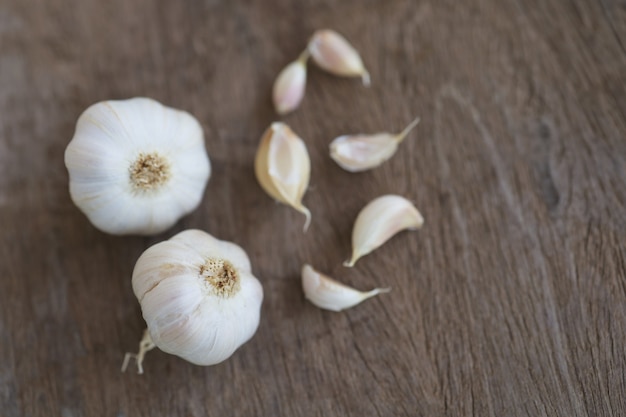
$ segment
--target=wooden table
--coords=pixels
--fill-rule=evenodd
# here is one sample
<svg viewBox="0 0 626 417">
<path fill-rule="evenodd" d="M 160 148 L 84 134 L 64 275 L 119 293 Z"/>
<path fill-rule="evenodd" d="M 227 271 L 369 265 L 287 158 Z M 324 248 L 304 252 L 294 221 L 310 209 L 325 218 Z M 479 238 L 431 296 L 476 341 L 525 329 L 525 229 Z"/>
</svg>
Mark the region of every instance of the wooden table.
<svg viewBox="0 0 626 417">
<path fill-rule="evenodd" d="M 582 1 L 281 0 L 277 1 L 0 0 L 0 416 L 450 416 L 626 416 L 626 51 L 626 7 L 618 0 Z M 203 125 L 214 172 L 200 207 L 169 231 L 156 237 L 111 237 L 96 230 L 70 200 L 63 154 L 81 111 L 96 101 L 145 95 L 194 114 Z M 135 351 L 144 325 L 129 279 L 136 259 L 149 246 L 187 228 L 199 228 L 245 247 L 265 291 L 261 323 L 256 336 L 225 363 L 201 368 L 156 350 L 147 355 L 144 375 L 119 370 L 125 351 Z M 303 215 L 273 202 L 257 185 L 252 164 L 260 135 L 276 117 L 270 101 L 271 83 L 281 68 L 300 53 L 314 29 L 327 27 L 341 31 L 359 50 L 372 75 L 372 88 L 364 88 L 358 80 L 335 78 L 310 65 L 308 89 L 301 109 L 283 119 L 305 139 L 312 159 L 312 182 L 304 200 L 314 214 L 311 230 L 302 234 Z M 370 199 L 386 193 L 400 194 L 414 200 L 427 221 L 420 232 L 404 232 L 350 269 L 341 265 L 350 252 L 350 234 L 356 214 Z M 336 136 L 351 132 L 398 131 L 417 115 L 423 120 L 395 157 L 376 170 L 356 175 L 343 171 L 328 156 L 328 143 Z M 299 272 L 304 261 L 361 290 L 386 285 L 394 289 L 341 314 L 319 310 L 303 298 Z"/>
</svg>

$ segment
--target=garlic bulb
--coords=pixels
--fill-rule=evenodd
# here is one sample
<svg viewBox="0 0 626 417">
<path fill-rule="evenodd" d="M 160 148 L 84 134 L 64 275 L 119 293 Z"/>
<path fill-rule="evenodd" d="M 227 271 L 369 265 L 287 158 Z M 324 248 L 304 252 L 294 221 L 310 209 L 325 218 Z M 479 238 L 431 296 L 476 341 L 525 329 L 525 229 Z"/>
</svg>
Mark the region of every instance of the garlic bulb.
<svg viewBox="0 0 626 417">
<path fill-rule="evenodd" d="M 296 61 L 292 62 L 283 69 L 278 76 L 274 84 L 273 91 L 273 101 L 277 113 L 283 115 L 295 110 L 299 105 L 304 97 L 306 85 L 306 62 L 309 55 L 308 50 L 305 50 Z"/>
<path fill-rule="evenodd" d="M 308 46 L 309 51 L 314 62 L 323 69 L 333 74 L 348 77 L 353 77 L 357 76 L 362 78 L 362 81 L 365 86 L 370 86 L 370 77 L 369 73 L 366 69 L 359 54 L 353 46 L 341 35 L 335 31 L 326 29 L 316 31 L 310 40 Z"/>
<path fill-rule="evenodd" d="M 149 348 L 149 343 L 168 353 L 176 355 L 197 365 L 212 365 L 223 361 L 229 357 L 256 332 L 259 322 L 263 291 L 260 283 L 252 274 L 249 260 L 244 250 L 235 244 L 219 240 L 201 230 L 187 230 L 149 248 L 139 257 L 134 269 L 132 279 L 133 290 L 140 303 L 149 334 L 144 343 Z M 143 355 L 140 349 L 138 360 L 140 366 Z"/>
<path fill-rule="evenodd" d="M 344 169 L 351 172 L 359 172 L 374 168 L 378 166 L 390 158 L 396 153 L 398 146 L 419 122 L 419 117 L 409 124 L 400 134 L 387 133 L 346 135 L 335 138 L 330 145 L 330 157 L 338 163 Z"/>
<path fill-rule="evenodd" d="M 303 230 L 307 230 L 311 220 L 311 213 L 301 202 L 309 183 L 310 173 L 310 159 L 304 142 L 285 124 L 281 122 L 275 122 L 267 129 L 262 138 L 255 159 L 255 171 L 257 179 L 262 188 L 272 197 L 282 203 L 290 206 L 307 216 Z"/>
<path fill-rule="evenodd" d="M 381 293 L 389 292 L 390 288 L 378 288 L 365 292 L 358 291 L 335 280 L 326 275 L 322 274 L 314 269 L 310 265 L 305 264 L 302 269 L 302 284 L 305 297 L 313 304 L 320 308 L 337 312 L 354 306 L 369 298 Z"/>
<path fill-rule="evenodd" d="M 65 152 L 65 163 L 69 173 L 71 199 L 97 228 L 110 234 L 154 234 L 164 231 L 198 206 L 210 175 L 210 164 L 205 147 L 202 128 L 196 119 L 186 112 L 166 107 L 156 101 L 146 98 L 134 98 L 128 100 L 100 102 L 91 106 L 79 117 L 74 135 Z"/>
<path fill-rule="evenodd" d="M 374 199 L 364 207 L 358 215 L 353 228 L 352 241 L 352 256 L 350 260 L 345 262 L 345 266 L 353 266 L 359 258 L 371 252 L 383 244 L 397 233 L 406 229 L 419 229 L 423 224 L 424 220 L 422 216 L 409 200 L 397 195 L 386 195 Z"/>
</svg>

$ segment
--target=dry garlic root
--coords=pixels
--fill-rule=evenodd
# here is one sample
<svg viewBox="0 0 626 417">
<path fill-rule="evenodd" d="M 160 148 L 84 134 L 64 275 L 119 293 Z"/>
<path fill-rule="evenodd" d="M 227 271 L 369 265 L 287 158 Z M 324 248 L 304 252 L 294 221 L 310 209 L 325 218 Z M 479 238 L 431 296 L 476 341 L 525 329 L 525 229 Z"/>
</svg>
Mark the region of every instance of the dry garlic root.
<svg viewBox="0 0 626 417">
<path fill-rule="evenodd" d="M 406 229 L 419 229 L 423 224 L 424 220 L 422 216 L 410 201 L 400 196 L 394 195 L 386 195 L 374 199 L 364 207 L 358 215 L 353 228 L 352 241 L 352 255 L 350 260 L 343 265 L 351 267 L 363 256 L 368 254 L 383 244 L 397 233 Z"/>
<path fill-rule="evenodd" d="M 257 179 L 262 188 L 272 197 L 282 203 L 290 206 L 302 213 L 306 216 L 304 231 L 308 229 L 311 219 L 311 213 L 301 202 L 309 183 L 310 173 L 310 159 L 304 142 L 285 123 L 275 122 L 267 129 L 262 138 L 255 159 L 255 171 Z"/>
<path fill-rule="evenodd" d="M 306 62 L 309 56 L 308 50 L 305 50 L 296 61 L 294 61 L 288 65 L 281 71 L 276 80 L 273 87 L 273 100 L 276 112 L 280 115 L 286 114 L 294 110 L 300 105 L 305 93 L 307 73 L 306 66 Z"/>
<path fill-rule="evenodd" d="M 361 77 L 364 85 L 369 87 L 370 83 L 370 77 L 369 73 L 366 69 L 360 56 L 356 49 L 341 35 L 333 30 L 326 29 L 316 31 L 310 40 L 308 45 L 308 49 L 314 62 L 322 69 L 335 75 L 347 77 Z"/>
<path fill-rule="evenodd" d="M 210 174 L 210 164 L 204 143 L 203 131 L 197 120 L 186 112 L 166 107 L 156 101 L 146 98 L 134 98 L 129 100 L 100 102 L 89 107 L 78 119 L 75 133 L 65 152 L 65 162 L 70 178 L 70 193 L 73 201 L 97 228 L 110 234 L 154 234 L 164 231 L 199 205 Z"/>
<path fill-rule="evenodd" d="M 419 122 L 419 118 L 415 118 L 400 134 L 385 133 L 346 135 L 335 138 L 330 145 L 330 154 L 332 159 L 345 170 L 352 172 L 359 172 L 375 168 L 393 156 L 396 152 L 399 145 Z"/>
<path fill-rule="evenodd" d="M 134 356 L 137 360 L 139 372 L 143 372 L 142 363 L 145 353 L 154 347 L 198 365 L 213 365 L 225 360 L 254 335 L 259 323 L 263 292 L 260 282 L 252 275 L 249 259 L 243 249 L 233 243 L 219 240 L 201 230 L 187 230 L 149 248 L 139 257 L 134 269 L 132 279 L 133 290 L 140 303 L 143 316 L 147 324 L 147 330 L 142 340 L 138 354 L 127 354 L 122 370 L 126 368 L 129 359 Z"/>
<path fill-rule="evenodd" d="M 366 292 L 362 292 L 341 283 L 317 271 L 307 264 L 304 264 L 301 275 L 303 290 L 306 298 L 313 304 L 320 308 L 337 312 L 354 306 L 369 298 L 381 293 L 389 292 L 390 288 L 377 288 Z"/>
</svg>

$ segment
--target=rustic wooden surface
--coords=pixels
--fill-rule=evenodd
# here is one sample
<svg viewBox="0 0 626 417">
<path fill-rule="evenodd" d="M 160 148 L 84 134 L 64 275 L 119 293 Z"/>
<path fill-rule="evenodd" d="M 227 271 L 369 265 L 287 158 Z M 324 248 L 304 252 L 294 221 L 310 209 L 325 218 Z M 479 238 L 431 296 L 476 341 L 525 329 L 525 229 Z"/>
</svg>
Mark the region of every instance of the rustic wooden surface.
<svg viewBox="0 0 626 417">
<path fill-rule="evenodd" d="M 626 416 L 626 20 L 626 3 L 618 0 L 478 0 L 474 1 L 380 0 L 178 1 L 0 0 L 0 416 L 418 416 Z M 150 238 L 108 236 L 96 230 L 70 201 L 63 154 L 79 114 L 96 100 L 148 96 L 193 113 L 203 124 L 214 171 L 201 207 L 163 235 Z M 205 369 L 155 350 L 147 356 L 144 376 L 118 371 L 125 351 L 135 351 L 144 326 L 129 280 L 134 262 L 145 248 L 186 228 L 200 228 L 246 247 L 266 294 L 257 335 L 225 363 Z M 310 232 L 302 235 L 303 216 L 271 201 L 256 184 L 252 164 L 260 133 L 276 118 L 270 103 L 271 82 L 280 69 L 299 54 L 313 30 L 325 27 L 339 29 L 360 50 L 374 81 L 368 90 L 356 80 L 334 78 L 311 66 L 307 95 L 301 109 L 284 119 L 306 140 L 312 160 L 312 184 L 304 200 L 315 214 Z M 384 193 L 399 193 L 415 201 L 427 220 L 422 231 L 400 234 L 351 270 L 340 265 L 349 253 L 352 221 L 365 202 Z M 423 120 L 397 156 L 375 171 L 357 175 L 344 172 L 328 157 L 328 142 L 342 133 L 399 130 L 418 114 Z M 319 310 L 303 299 L 298 272 L 305 261 L 360 289 L 390 285 L 394 290 L 341 314 Z"/>
</svg>

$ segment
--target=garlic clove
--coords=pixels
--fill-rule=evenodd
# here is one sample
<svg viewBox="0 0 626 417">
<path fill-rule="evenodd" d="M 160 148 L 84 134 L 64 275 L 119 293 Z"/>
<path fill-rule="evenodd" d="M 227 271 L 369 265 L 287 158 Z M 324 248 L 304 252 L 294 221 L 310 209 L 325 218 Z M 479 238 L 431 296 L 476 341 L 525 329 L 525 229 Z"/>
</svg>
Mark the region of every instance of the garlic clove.
<svg viewBox="0 0 626 417">
<path fill-rule="evenodd" d="M 304 231 L 308 229 L 311 219 L 311 213 L 301 202 L 309 183 L 310 173 L 310 161 L 306 146 L 301 138 L 296 135 L 289 126 L 281 122 L 275 122 L 267 129 L 262 138 L 255 159 L 255 171 L 257 179 L 262 188 L 272 197 L 282 203 L 288 205 L 302 213 L 306 216 Z"/>
<path fill-rule="evenodd" d="M 309 55 L 308 51 L 304 51 L 297 60 L 292 62 L 283 69 L 279 74 L 273 86 L 273 100 L 276 111 L 279 115 L 284 115 L 294 110 L 300 105 L 305 93 L 307 73 L 306 68 L 306 62 Z"/>
<path fill-rule="evenodd" d="M 345 266 L 352 267 L 359 258 L 371 252 L 383 244 L 397 233 L 406 229 L 419 229 L 423 224 L 424 220 L 422 216 L 412 203 L 403 197 L 396 195 L 384 195 L 373 200 L 364 207 L 358 215 L 353 228 L 352 239 L 352 256 L 350 260 L 345 262 Z"/>
<path fill-rule="evenodd" d="M 400 134 L 385 133 L 346 135 L 335 138 L 330 145 L 330 154 L 332 159 L 345 170 L 352 172 L 359 172 L 375 168 L 390 158 L 396 153 L 398 146 L 418 123 L 420 119 L 416 117 Z"/>
<path fill-rule="evenodd" d="M 309 51 L 314 62 L 323 69 L 335 75 L 349 77 L 361 77 L 364 85 L 369 87 L 370 83 L 370 77 L 369 73 L 366 69 L 359 54 L 353 46 L 341 35 L 335 31 L 326 29 L 316 31 L 310 40 L 308 46 Z"/>
<path fill-rule="evenodd" d="M 302 267 L 302 284 L 305 297 L 313 304 L 320 308 L 337 312 L 354 306 L 369 298 L 381 293 L 389 292 L 391 288 L 377 288 L 366 292 L 362 292 L 341 283 L 317 271 L 307 264 Z"/>
</svg>

